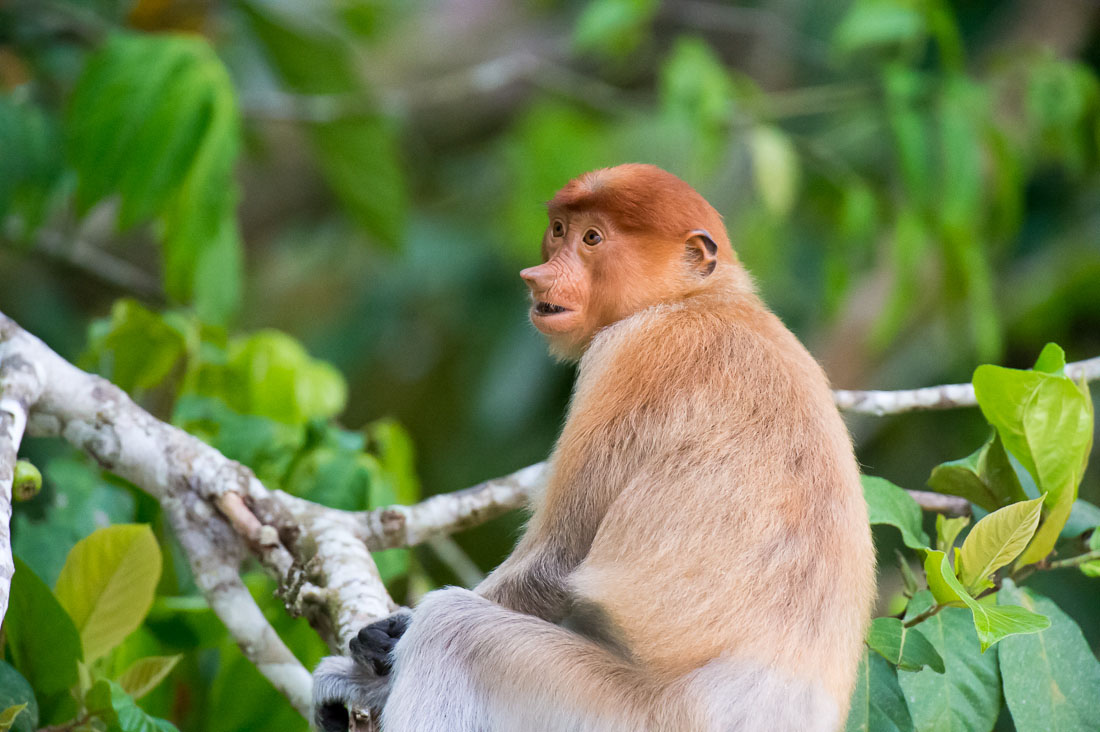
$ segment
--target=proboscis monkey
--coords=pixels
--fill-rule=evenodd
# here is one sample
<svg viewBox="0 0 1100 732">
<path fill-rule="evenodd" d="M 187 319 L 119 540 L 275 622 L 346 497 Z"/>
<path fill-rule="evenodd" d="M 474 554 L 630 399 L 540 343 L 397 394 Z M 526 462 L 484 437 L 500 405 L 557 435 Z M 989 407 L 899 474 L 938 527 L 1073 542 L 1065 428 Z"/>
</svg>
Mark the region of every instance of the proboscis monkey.
<svg viewBox="0 0 1100 732">
<path fill-rule="evenodd" d="M 520 272 L 532 294 L 531 319 L 560 357 L 580 360 L 569 415 L 552 456 L 549 480 L 516 551 L 473 591 L 453 587 L 430 592 L 416 608 L 366 627 L 351 644 L 351 658 L 327 658 L 314 674 L 319 726 L 347 729 L 347 705 L 381 708 L 383 732 L 621 732 L 644 730 L 747 732 L 832 732 L 844 723 L 874 592 L 874 556 L 853 448 L 821 369 L 791 332 L 763 305 L 732 250 L 720 215 L 688 184 L 654 166 L 632 164 L 594 171 L 569 182 L 549 203 L 549 224 L 542 242 L 543 263 Z"/>
</svg>

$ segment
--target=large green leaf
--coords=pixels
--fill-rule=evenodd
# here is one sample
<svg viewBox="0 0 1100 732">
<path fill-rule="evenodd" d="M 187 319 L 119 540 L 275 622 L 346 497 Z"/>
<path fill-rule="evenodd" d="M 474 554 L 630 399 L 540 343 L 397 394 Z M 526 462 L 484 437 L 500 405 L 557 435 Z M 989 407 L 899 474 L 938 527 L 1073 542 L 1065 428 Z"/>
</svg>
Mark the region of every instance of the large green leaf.
<svg viewBox="0 0 1100 732">
<path fill-rule="evenodd" d="M 927 666 L 941 673 L 944 671 L 943 659 L 918 629 L 905 627 L 901 620 L 893 617 L 881 617 L 873 619 L 866 641 L 869 646 L 900 669 L 915 671 Z"/>
<path fill-rule="evenodd" d="M 17 714 L 13 715 L 13 722 L 10 728 L 14 732 L 34 732 L 38 726 L 39 713 L 33 689 L 26 679 L 21 675 L 7 662 L 0 660 L 0 712 L 19 705 L 27 705 Z"/>
<path fill-rule="evenodd" d="M 896 670 L 875 653 L 869 651 L 860 659 L 859 672 L 852 696 L 845 732 L 913 732 L 914 728 L 906 702 L 898 682 Z"/>
<path fill-rule="evenodd" d="M 970 609 L 983 653 L 997 642 L 1010 635 L 1036 633 L 1050 626 L 1050 619 L 1017 606 L 996 606 L 976 601 L 966 590 L 956 576 L 946 555 L 938 551 L 929 551 L 926 556 L 925 567 L 930 588 L 939 603 L 963 603 Z"/>
<path fill-rule="evenodd" d="M 984 416 L 997 430 L 1007 450 L 1018 459 L 1034 478 L 1040 490 L 1045 493 L 1044 521 L 1020 559 L 1019 564 L 1028 564 L 1044 558 L 1052 549 L 1070 513 L 1092 444 L 1093 410 L 1087 388 L 1074 382 L 1059 371 L 1065 357 L 1055 344 L 1047 344 L 1037 364 L 1045 370 L 1024 371 L 989 365 L 980 366 L 975 372 L 973 380 L 976 395 Z"/>
<path fill-rule="evenodd" d="M 976 730 L 991 730 L 1002 705 L 996 649 L 981 654 L 972 619 L 966 609 L 946 608 L 920 625 L 922 632 L 944 660 L 945 671 L 942 675 L 929 667 L 917 672 L 898 671 L 898 679 L 916 728 L 922 732 L 972 732 Z"/>
<path fill-rule="evenodd" d="M 863 475 L 861 479 L 865 498 L 868 508 L 869 520 L 871 524 L 888 524 L 898 528 L 906 545 L 915 549 L 923 549 L 929 547 L 929 538 L 922 528 L 922 513 L 919 505 L 901 488 L 882 478 Z"/>
<path fill-rule="evenodd" d="M 114 34 L 92 55 L 73 92 L 67 115 L 67 151 L 78 176 L 77 201 L 81 211 L 114 194 L 120 197 L 119 222 L 124 228 L 151 218 L 160 222 L 157 231 L 164 246 L 165 287 L 172 297 L 194 303 L 203 319 L 222 323 L 235 312 L 240 294 L 240 247 L 235 218 L 236 190 L 232 177 L 240 136 L 236 97 L 228 73 L 207 42 L 197 36 Z"/>
<path fill-rule="evenodd" d="M 16 556 L 9 608 L 4 620 L 4 626 L 13 663 L 41 695 L 48 697 L 67 690 L 77 682 L 77 662 L 83 658 L 80 636 L 72 621 L 49 588 L 22 560 Z"/>
<path fill-rule="evenodd" d="M 408 205 L 407 185 L 402 164 L 397 130 L 392 121 L 377 114 L 315 124 L 310 131 L 319 162 L 326 181 L 356 223 L 382 243 L 392 246 L 400 245 L 406 221 Z"/>
<path fill-rule="evenodd" d="M 154 717 L 145 712 L 123 689 L 120 684 L 101 678 L 88 692 L 85 702 L 90 712 L 107 723 L 109 732 L 178 732 L 177 728 L 168 721 Z"/>
<path fill-rule="evenodd" d="M 86 660 L 93 661 L 109 651 L 139 626 L 151 606 L 161 570 L 161 554 L 153 533 L 147 525 L 130 524 L 113 526 L 98 530 L 78 543 L 71 551 L 57 583 L 56 594 L 60 603 L 67 611 L 80 633 Z"/>
<path fill-rule="evenodd" d="M 1015 502 L 1028 499 L 1008 458 L 998 434 L 995 430 L 989 440 L 978 450 L 966 458 L 941 464 L 933 469 L 927 485 L 938 492 L 962 497 L 980 506 L 987 511 L 992 511 Z"/>
<path fill-rule="evenodd" d="M 996 571 L 1015 559 L 1026 546 L 1035 532 L 1040 519 L 1043 497 L 1012 504 L 987 515 L 976 524 L 967 536 L 959 553 L 957 571 L 959 579 L 968 592 L 975 594 L 993 585 L 989 578 Z"/>
<path fill-rule="evenodd" d="M 1005 697 L 1018 732 L 1085 732 L 1100 729 L 1100 665 L 1077 624 L 1050 599 L 1015 586 L 1010 580 L 1006 580 L 998 596 L 998 602 L 1016 604 L 1043 614 L 1051 618 L 1051 626 L 1040 633 L 1006 639 L 999 647 L 999 660 Z"/>
</svg>

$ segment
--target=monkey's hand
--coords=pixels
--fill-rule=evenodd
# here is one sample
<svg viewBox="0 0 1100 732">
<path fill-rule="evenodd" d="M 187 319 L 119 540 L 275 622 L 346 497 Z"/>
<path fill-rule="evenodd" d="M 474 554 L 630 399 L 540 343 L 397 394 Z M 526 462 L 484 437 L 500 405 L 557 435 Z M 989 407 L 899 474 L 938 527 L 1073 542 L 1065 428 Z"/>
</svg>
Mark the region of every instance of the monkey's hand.
<svg viewBox="0 0 1100 732">
<path fill-rule="evenodd" d="M 392 649 L 411 622 L 412 614 L 408 609 L 402 609 L 393 615 L 364 627 L 349 643 L 351 657 L 335 656 L 323 659 L 313 673 L 313 693 L 314 727 L 325 732 L 347 732 L 349 720 L 349 707 L 360 710 L 379 710 L 384 706 L 389 693 Z"/>
<path fill-rule="evenodd" d="M 392 651 L 397 642 L 407 629 L 411 621 L 411 611 L 401 610 L 388 617 L 365 626 L 349 643 L 349 649 L 352 657 L 357 663 L 373 670 L 376 675 L 385 676 L 390 673 L 392 666 Z"/>
</svg>

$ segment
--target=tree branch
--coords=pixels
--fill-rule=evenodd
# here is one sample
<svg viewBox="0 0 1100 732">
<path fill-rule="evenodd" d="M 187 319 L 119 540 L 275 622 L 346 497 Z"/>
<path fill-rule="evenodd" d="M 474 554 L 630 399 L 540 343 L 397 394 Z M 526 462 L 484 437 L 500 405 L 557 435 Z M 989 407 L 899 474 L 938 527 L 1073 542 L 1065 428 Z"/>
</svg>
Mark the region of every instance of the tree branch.
<svg viewBox="0 0 1100 732">
<path fill-rule="evenodd" d="M 8 355 L 3 349 L 0 341 L 0 620 L 4 617 L 9 603 L 11 582 L 14 572 L 14 567 L 10 539 L 10 522 L 12 511 L 12 489 L 18 450 L 27 424 L 29 411 L 41 393 L 41 376 L 32 363 L 16 355 Z"/>
<path fill-rule="evenodd" d="M 909 390 L 887 391 L 868 391 L 834 390 L 834 398 L 839 409 L 850 412 L 880 416 L 914 411 L 948 409 L 977 406 L 973 385 L 968 383 L 935 386 Z M 1075 380 L 1090 382 L 1100 379 L 1100 356 L 1090 359 L 1068 364 L 1064 372 Z"/>
<path fill-rule="evenodd" d="M 3 374 L 31 374 L 40 392 L 36 401 L 10 386 L 6 375 L 1 420 L 5 434 L 0 466 L 15 465 L 11 424 L 26 424 L 30 434 L 63 437 L 106 468 L 157 498 L 187 555 L 200 589 L 246 657 L 305 715 L 309 715 L 311 676 L 280 640 L 239 578 L 240 561 L 250 550 L 277 579 L 288 606 L 305 613 L 333 648 L 341 648 L 361 625 L 390 611 L 393 607 L 368 552 L 353 530 L 359 522 L 350 514 L 310 503 L 276 491 L 268 491 L 249 470 L 183 431 L 154 419 L 108 381 L 75 368 L 0 312 L 0 361 L 8 367 Z M 2 522 L 5 540 L 9 524 Z"/>
</svg>

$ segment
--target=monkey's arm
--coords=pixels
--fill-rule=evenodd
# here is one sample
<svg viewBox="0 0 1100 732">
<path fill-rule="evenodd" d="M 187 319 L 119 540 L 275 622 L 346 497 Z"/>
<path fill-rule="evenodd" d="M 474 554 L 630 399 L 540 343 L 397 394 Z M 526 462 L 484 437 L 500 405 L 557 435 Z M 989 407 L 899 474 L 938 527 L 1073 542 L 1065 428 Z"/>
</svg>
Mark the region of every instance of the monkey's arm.
<svg viewBox="0 0 1100 732">
<path fill-rule="evenodd" d="M 394 682 L 382 714 L 384 732 L 520 730 L 527 732 L 636 732 L 640 730 L 675 730 L 679 732 L 830 732 L 838 727 L 836 704 L 812 682 L 802 681 L 760 662 L 723 655 L 683 675 L 638 666 L 630 660 L 555 624 L 505 609 L 461 588 L 447 588 L 426 595 L 408 630 L 395 649 Z"/>
<path fill-rule="evenodd" d="M 604 731 L 619 732 L 673 727 L 654 727 L 651 723 L 659 695 L 627 661 L 565 629 L 526 614 L 513 612 L 464 589 L 450 588 L 429 593 L 418 607 L 411 625 L 394 652 L 393 686 L 382 715 L 385 732 L 408 732 L 437 729 L 464 732 L 487 729 Z"/>
<path fill-rule="evenodd" d="M 565 562 L 549 543 L 529 542 L 525 540 L 511 555 L 474 589 L 477 594 L 503 607 L 555 623 L 560 621 L 568 611 L 569 598 L 566 580 L 569 574 L 576 566 L 576 562 Z"/>
</svg>

